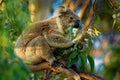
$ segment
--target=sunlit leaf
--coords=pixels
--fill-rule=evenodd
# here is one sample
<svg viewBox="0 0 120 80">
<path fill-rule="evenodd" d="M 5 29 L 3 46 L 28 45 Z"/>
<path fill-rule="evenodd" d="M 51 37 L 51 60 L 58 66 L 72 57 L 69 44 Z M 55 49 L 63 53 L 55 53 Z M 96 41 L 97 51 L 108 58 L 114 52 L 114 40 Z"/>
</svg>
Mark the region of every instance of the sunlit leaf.
<svg viewBox="0 0 120 80">
<path fill-rule="evenodd" d="M 99 16 L 97 16 L 95 24 L 95 27 L 98 28 L 100 26 L 101 20 Z"/>
<path fill-rule="evenodd" d="M 1 34 L 0 38 L 0 42 L 3 47 L 7 47 L 8 46 L 7 42 L 8 44 L 7 38 L 5 33 L 4 33 L 2 34 Z"/>
<path fill-rule="evenodd" d="M 101 35 L 101 32 L 100 32 L 95 28 L 94 27 L 94 32 L 97 37 L 100 33 Z"/>
</svg>

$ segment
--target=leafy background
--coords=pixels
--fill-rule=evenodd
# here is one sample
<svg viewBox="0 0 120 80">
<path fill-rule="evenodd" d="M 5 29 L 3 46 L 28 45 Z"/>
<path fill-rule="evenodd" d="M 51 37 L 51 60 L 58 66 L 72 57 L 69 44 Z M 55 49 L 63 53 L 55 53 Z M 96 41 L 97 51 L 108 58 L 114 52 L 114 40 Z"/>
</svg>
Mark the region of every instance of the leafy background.
<svg viewBox="0 0 120 80">
<path fill-rule="evenodd" d="M 69 57 L 68 63 L 69 62 L 70 63 L 69 66 L 76 62 L 80 61 L 81 61 L 82 66 L 81 64 L 80 68 L 83 69 L 87 71 L 90 71 L 90 65 L 92 66 L 91 69 L 95 74 L 105 78 L 107 80 L 120 80 L 120 67 L 119 69 L 120 63 L 120 58 L 119 60 L 120 54 L 120 16 L 118 16 L 114 18 L 113 16 L 120 13 L 120 8 L 119 10 L 120 5 L 112 6 L 112 7 L 108 4 L 103 0 L 98 0 L 97 8 L 95 10 L 96 14 L 96 17 L 92 26 L 101 32 L 101 34 L 97 37 L 96 37 L 91 40 L 91 36 L 87 39 L 90 40 L 90 45 L 82 50 L 80 51 L 85 54 L 79 54 L 79 50 L 75 49 Z M 32 22 L 30 15 L 32 13 L 30 13 L 27 0 L 0 0 L 0 80 L 28 80 L 32 80 L 30 79 L 39 80 L 38 78 L 44 78 L 45 76 L 44 72 L 41 72 L 37 74 L 32 74 L 26 67 L 22 60 L 18 58 L 14 55 L 14 47 L 16 40 L 23 30 L 28 24 Z M 64 0 L 47 0 L 49 2 L 46 2 L 46 0 L 41 0 L 42 1 L 38 3 L 40 6 L 39 11 L 40 9 L 40 13 L 38 15 L 40 19 L 42 19 L 49 18 L 53 13 L 57 6 L 61 5 L 62 4 Z M 67 76 L 60 75 L 63 77 L 57 78 L 59 75 L 60 74 L 53 74 L 52 80 L 57 79 L 61 80 L 62 79 Z M 91 61 L 94 57 L 95 65 L 95 69 L 93 71 L 94 66 L 93 65 L 94 63 Z M 78 9 L 82 6 L 79 6 L 77 10 L 74 12 L 78 13 Z M 83 59 L 82 58 L 86 58 L 86 54 L 88 59 Z M 90 64 L 88 64 L 88 60 L 90 60 Z M 120 4 L 120 0 L 115 0 L 119 2 Z M 91 4 L 93 1 L 95 0 L 91 0 Z M 83 18 L 83 24 L 85 20 Z M 80 55 L 84 57 L 80 58 L 79 57 L 81 56 Z M 85 44 L 89 44 L 89 42 Z M 77 60 L 75 61 L 75 57 Z M 73 60 L 70 59 L 74 58 Z M 70 62 L 73 61 L 74 61 L 75 62 Z M 114 24 L 115 26 L 113 27 Z M 92 46 L 91 44 L 92 41 Z"/>
</svg>

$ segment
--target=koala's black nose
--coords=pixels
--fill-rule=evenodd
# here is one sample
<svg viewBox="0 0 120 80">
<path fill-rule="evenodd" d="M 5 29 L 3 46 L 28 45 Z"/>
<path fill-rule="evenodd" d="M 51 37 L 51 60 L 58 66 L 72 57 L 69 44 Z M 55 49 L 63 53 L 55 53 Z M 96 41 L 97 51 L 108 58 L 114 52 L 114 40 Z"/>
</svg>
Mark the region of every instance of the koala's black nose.
<svg viewBox="0 0 120 80">
<path fill-rule="evenodd" d="M 81 24 L 80 20 L 77 20 L 74 25 L 74 28 L 81 28 Z"/>
</svg>

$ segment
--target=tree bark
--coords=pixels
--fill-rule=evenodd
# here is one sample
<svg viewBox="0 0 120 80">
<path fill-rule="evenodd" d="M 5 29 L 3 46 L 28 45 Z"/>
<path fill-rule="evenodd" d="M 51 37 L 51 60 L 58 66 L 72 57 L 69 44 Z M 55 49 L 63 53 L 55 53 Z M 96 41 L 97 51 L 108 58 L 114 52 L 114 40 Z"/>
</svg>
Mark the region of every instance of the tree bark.
<svg viewBox="0 0 120 80">
<path fill-rule="evenodd" d="M 54 67 L 51 67 L 48 62 L 45 62 L 37 65 L 27 65 L 27 66 L 32 72 L 38 72 L 43 70 L 52 70 L 53 72 L 56 72 L 56 73 L 61 73 L 61 74 L 64 74 L 74 79 L 74 80 L 78 80 L 78 76 L 80 76 L 81 78 L 84 78 L 85 80 L 105 80 L 98 76 L 95 75 L 88 72 L 84 72 L 84 71 L 79 71 L 79 73 L 78 74 L 73 70 L 69 68 L 61 67 L 61 66 L 54 66 Z M 79 75 L 78 75 L 79 74 Z"/>
</svg>

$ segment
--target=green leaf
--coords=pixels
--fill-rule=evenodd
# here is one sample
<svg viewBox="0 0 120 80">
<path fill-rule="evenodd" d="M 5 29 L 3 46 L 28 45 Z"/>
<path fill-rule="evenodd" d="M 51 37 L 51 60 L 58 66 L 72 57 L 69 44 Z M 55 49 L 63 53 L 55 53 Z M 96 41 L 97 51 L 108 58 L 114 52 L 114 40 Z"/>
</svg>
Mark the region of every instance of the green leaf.
<svg viewBox="0 0 120 80">
<path fill-rule="evenodd" d="M 80 56 L 79 56 L 81 60 L 81 69 L 84 70 L 85 70 L 87 63 L 87 58 L 86 54 L 80 54 Z"/>
<path fill-rule="evenodd" d="M 73 31 L 73 26 L 70 26 L 69 33 L 69 40 L 72 40 L 73 38 L 73 33 L 72 35 Z"/>
<path fill-rule="evenodd" d="M 77 57 L 73 59 L 72 59 L 70 63 L 69 62 L 68 67 L 70 67 L 74 64 L 77 63 L 79 59 Z"/>
<path fill-rule="evenodd" d="M 80 43 L 76 42 L 73 48 L 74 50 L 77 49 L 78 49 L 78 44 Z"/>
<path fill-rule="evenodd" d="M 97 19 L 95 23 L 95 27 L 98 28 L 99 28 L 101 21 L 100 16 L 97 16 Z"/>
<path fill-rule="evenodd" d="M 88 60 L 91 68 L 91 72 L 95 71 L 94 70 L 95 65 L 93 57 L 92 57 L 89 55 L 87 55 Z"/>
<path fill-rule="evenodd" d="M 76 49 L 74 52 L 70 54 L 69 58 L 72 59 L 74 59 L 77 55 L 78 53 Z"/>
<path fill-rule="evenodd" d="M 61 59 L 63 57 L 59 56 L 55 56 L 57 60 Z"/>
</svg>

